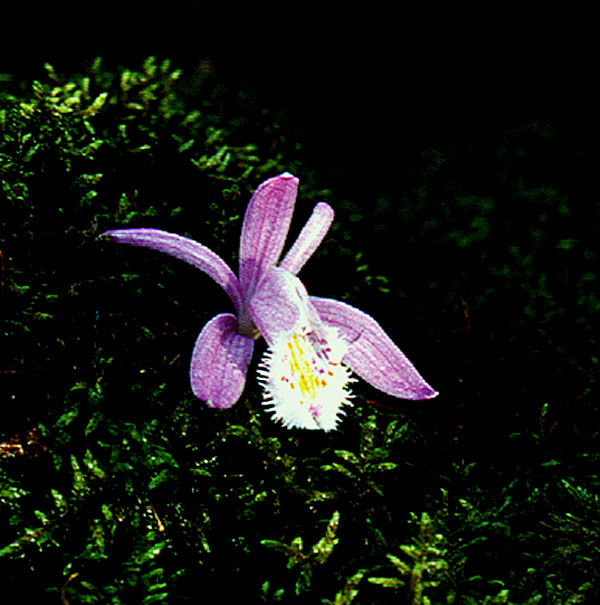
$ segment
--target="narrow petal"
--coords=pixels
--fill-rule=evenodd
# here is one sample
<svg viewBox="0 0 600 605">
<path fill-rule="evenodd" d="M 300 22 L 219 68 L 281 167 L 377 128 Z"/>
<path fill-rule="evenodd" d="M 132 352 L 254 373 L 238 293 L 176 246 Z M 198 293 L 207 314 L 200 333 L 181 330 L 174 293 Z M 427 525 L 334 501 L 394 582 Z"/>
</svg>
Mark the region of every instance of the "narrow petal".
<svg viewBox="0 0 600 605">
<path fill-rule="evenodd" d="M 212 278 L 227 292 L 233 303 L 237 313 L 241 313 L 242 307 L 242 298 L 240 285 L 234 273 L 218 255 L 205 246 L 191 239 L 171 233 L 155 229 L 140 228 L 136 229 L 113 230 L 105 232 L 102 236 L 116 242 L 149 248 L 165 253 L 185 261 L 206 273 Z"/>
<path fill-rule="evenodd" d="M 355 373 L 380 390 L 393 396 L 406 399 L 419 400 L 433 398 L 438 394 L 421 376 L 412 364 L 373 318 L 358 309 L 339 301 L 311 296 L 311 301 L 325 324 L 337 328 L 341 336 L 349 343 L 348 350 L 342 361 L 350 367 Z"/>
<path fill-rule="evenodd" d="M 239 399 L 244 389 L 247 369 L 253 353 L 254 341 L 236 333 L 237 319 L 233 314 L 221 314 L 216 316 L 207 323 L 198 337 L 193 351 L 190 369 L 190 377 L 192 389 L 196 397 L 206 402 L 210 407 L 221 408 L 227 408 L 233 406 Z"/>
<path fill-rule="evenodd" d="M 279 176 L 270 179 L 261 184 L 255 192 L 248 205 L 243 224 L 240 245 L 240 267 L 239 274 L 241 286 L 247 298 L 251 296 L 264 270 L 271 267 L 275 266 L 280 257 L 289 228 L 295 203 L 298 184 L 298 179 L 287 172 Z"/>
<path fill-rule="evenodd" d="M 319 318 L 311 304 L 306 289 L 300 280 L 287 271 L 279 268 L 272 268 L 265 273 L 248 305 L 249 312 L 252 320 L 270 346 L 279 338 L 291 335 L 300 323 L 314 323 L 321 324 Z"/>
<path fill-rule="evenodd" d="M 334 210 L 327 204 L 321 201 L 315 207 L 311 216 L 303 228 L 295 242 L 282 261 L 279 265 L 279 267 L 288 271 L 295 276 L 318 247 L 332 224 L 334 216 Z"/>
</svg>

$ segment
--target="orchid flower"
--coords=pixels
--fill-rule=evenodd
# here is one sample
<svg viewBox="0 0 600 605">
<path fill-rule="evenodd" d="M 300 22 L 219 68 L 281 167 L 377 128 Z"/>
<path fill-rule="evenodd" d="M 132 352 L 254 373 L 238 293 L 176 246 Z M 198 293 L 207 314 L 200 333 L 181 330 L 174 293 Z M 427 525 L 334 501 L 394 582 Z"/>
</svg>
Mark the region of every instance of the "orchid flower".
<svg viewBox="0 0 600 605">
<path fill-rule="evenodd" d="M 298 180 L 288 172 L 261 183 L 247 206 L 242 228 L 239 257 L 238 277 L 219 256 L 203 245 L 188 238 L 156 229 L 141 228 L 108 231 L 102 236 L 115 242 L 145 247 L 160 251 L 188 262 L 213 278 L 229 295 L 236 313 L 222 313 L 209 320 L 198 337 L 192 355 L 190 370 L 191 386 L 195 396 L 215 408 L 230 408 L 241 398 L 256 339 L 264 337 L 268 347 L 257 371 L 264 390 L 264 403 L 277 421 L 288 427 L 329 430 L 335 429 L 344 406 L 351 405 L 349 385 L 357 374 L 378 389 L 395 397 L 414 400 L 430 399 L 437 394 L 374 319 L 360 310 L 340 301 L 309 296 L 297 274 L 320 244 L 333 220 L 334 212 L 327 203 L 318 203 L 294 244 L 278 264 L 289 228 L 297 194 Z"/>
</svg>

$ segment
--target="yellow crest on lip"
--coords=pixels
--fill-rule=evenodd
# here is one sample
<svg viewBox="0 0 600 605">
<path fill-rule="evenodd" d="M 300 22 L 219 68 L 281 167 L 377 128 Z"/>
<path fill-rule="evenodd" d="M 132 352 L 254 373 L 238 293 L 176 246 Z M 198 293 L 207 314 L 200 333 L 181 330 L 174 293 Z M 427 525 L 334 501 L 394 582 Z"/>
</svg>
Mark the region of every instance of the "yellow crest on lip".
<svg viewBox="0 0 600 605">
<path fill-rule="evenodd" d="M 284 426 L 328 431 L 336 428 L 343 405 L 351 405 L 349 399 L 353 396 L 347 389 L 348 383 L 354 380 L 350 375 L 350 370 L 340 362 L 347 349 L 347 344 L 340 338 L 335 329 L 322 328 L 323 336 L 319 337 L 316 332 L 304 328 L 276 341 L 266 352 L 259 367 L 259 378 L 263 385 L 265 393 L 264 403 L 273 414 L 273 418 L 282 422 Z"/>
</svg>

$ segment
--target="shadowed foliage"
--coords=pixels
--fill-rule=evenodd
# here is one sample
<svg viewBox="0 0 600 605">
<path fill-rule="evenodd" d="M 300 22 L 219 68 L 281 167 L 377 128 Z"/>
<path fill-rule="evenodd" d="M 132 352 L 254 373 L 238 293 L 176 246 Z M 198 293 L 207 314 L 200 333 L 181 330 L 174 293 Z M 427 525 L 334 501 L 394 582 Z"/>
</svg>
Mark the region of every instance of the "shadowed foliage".
<svg viewBox="0 0 600 605">
<path fill-rule="evenodd" d="M 354 195 L 302 152 L 302 124 L 253 103 L 249 93 L 228 89 L 206 62 L 187 74 L 151 57 L 136 68 L 105 69 L 99 59 L 77 74 L 61 74 L 48 64 L 43 82 L 0 78 L 0 393 L 3 414 L 0 429 L 0 563 L 4 600 L 66 603 L 197 603 L 205 594 L 257 603 L 584 603 L 600 599 L 599 507 L 598 319 L 597 132 L 582 125 L 545 117 L 490 130 L 479 137 L 421 148 L 395 192 L 358 185 Z M 242 214 L 251 193 L 262 180 L 287 170 L 301 177 L 298 215 L 307 217 L 317 200 L 328 200 L 338 217 L 304 279 L 312 294 L 343 299 L 375 315 L 441 396 L 421 403 L 393 399 L 360 382 L 339 432 L 287 430 L 272 423 L 262 409 L 254 361 L 243 398 L 229 411 L 210 410 L 192 396 L 187 375 L 192 346 L 202 325 L 229 302 L 214 283 L 188 265 L 150 251 L 114 246 L 96 239 L 106 228 L 153 227 L 193 237 L 234 264 Z"/>
</svg>

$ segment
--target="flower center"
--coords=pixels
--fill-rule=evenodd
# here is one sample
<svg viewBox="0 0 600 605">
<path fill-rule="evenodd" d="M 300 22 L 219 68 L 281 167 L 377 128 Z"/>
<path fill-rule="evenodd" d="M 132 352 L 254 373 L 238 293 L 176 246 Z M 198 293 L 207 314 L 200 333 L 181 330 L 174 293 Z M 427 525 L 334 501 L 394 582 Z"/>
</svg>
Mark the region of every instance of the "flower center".
<svg viewBox="0 0 600 605">
<path fill-rule="evenodd" d="M 319 337 L 317 333 L 306 328 L 276 341 L 266 352 L 259 367 L 259 379 L 263 385 L 265 396 L 264 404 L 269 406 L 275 420 L 281 421 L 284 426 L 312 429 L 332 430 L 336 427 L 343 405 L 351 405 L 349 400 L 352 396 L 347 389 L 348 383 L 354 380 L 350 375 L 350 371 L 340 362 L 347 349 L 347 345 L 338 335 L 336 330 L 328 329 L 323 337 Z"/>
<path fill-rule="evenodd" d="M 251 339 L 256 340 L 261 336 L 260 332 L 256 326 L 255 326 L 247 312 L 243 312 L 238 319 L 237 333 L 241 335 Z"/>
</svg>

